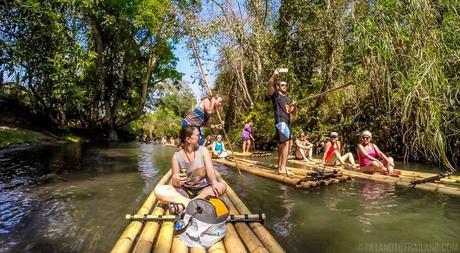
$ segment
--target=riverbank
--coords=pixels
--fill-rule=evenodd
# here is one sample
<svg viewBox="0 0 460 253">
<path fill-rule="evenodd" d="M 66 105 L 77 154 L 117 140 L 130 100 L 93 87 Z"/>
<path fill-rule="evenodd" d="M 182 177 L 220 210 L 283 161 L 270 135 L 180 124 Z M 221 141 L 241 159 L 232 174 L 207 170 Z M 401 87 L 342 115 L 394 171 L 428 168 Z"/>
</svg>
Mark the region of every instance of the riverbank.
<svg viewBox="0 0 460 253">
<path fill-rule="evenodd" d="M 0 150 L 6 150 L 15 149 L 33 146 L 38 145 L 53 145 L 62 144 L 70 142 L 77 142 L 79 139 L 72 136 L 62 138 L 47 132 L 41 132 L 33 130 L 14 127 L 4 126 L 0 126 Z"/>
</svg>

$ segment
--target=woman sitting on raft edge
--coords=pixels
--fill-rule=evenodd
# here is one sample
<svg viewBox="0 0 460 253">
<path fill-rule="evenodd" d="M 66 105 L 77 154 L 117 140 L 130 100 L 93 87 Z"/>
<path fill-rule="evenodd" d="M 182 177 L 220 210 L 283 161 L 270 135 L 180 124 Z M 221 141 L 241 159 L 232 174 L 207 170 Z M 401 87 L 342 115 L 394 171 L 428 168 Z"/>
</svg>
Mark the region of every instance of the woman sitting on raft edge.
<svg viewBox="0 0 460 253">
<path fill-rule="evenodd" d="M 361 142 L 358 147 L 358 151 L 357 151 L 360 167 L 361 172 L 370 174 L 375 173 L 387 174 L 391 176 L 396 176 L 400 174 L 400 172 L 394 169 L 394 161 L 392 157 L 388 157 L 382 152 L 378 148 L 375 144 L 371 142 L 372 138 L 371 131 L 366 130 L 361 133 Z"/>
<path fill-rule="evenodd" d="M 193 126 L 185 126 L 179 131 L 179 136 L 182 149 L 174 153 L 172 157 L 172 176 L 171 185 L 166 185 L 160 186 L 155 190 L 155 194 L 159 201 L 169 204 L 169 210 L 176 214 L 184 210 L 191 200 L 197 198 L 204 198 L 208 196 L 222 196 L 226 191 L 226 185 L 218 180 L 208 151 L 202 146 L 198 145 L 199 137 L 199 132 L 197 128 Z"/>
<path fill-rule="evenodd" d="M 328 166 L 335 166 L 337 162 L 337 161 L 347 169 L 352 170 L 354 170 L 357 166 L 355 163 L 352 153 L 346 153 L 345 155 L 341 156 L 341 144 L 339 140 L 338 139 L 338 133 L 336 132 L 331 132 L 329 136 L 329 140 L 326 142 L 324 155 L 322 161 L 323 165 Z M 347 159 L 350 163 L 346 163 Z"/>
</svg>

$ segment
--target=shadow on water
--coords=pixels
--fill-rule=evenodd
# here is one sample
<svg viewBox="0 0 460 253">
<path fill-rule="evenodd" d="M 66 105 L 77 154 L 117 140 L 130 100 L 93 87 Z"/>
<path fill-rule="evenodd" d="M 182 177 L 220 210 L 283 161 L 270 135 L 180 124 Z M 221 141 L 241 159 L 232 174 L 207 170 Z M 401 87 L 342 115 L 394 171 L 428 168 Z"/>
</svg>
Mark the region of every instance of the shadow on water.
<svg viewBox="0 0 460 253">
<path fill-rule="evenodd" d="M 126 213 L 136 212 L 157 182 L 170 166 L 170 159 L 175 148 L 145 144 L 129 143 L 108 145 L 69 145 L 58 147 L 45 147 L 0 154 L 0 252 L 108 252 L 127 224 L 123 218 Z M 268 217 L 265 225 L 288 252 L 391 252 L 368 248 L 381 245 L 411 243 L 448 243 L 457 247 L 452 252 L 460 252 L 460 245 L 456 244 L 460 233 L 460 203 L 459 198 L 360 180 L 345 184 L 332 186 L 311 192 L 297 189 L 246 173 L 240 177 L 235 171 L 224 166 L 216 166 L 242 199 L 253 212 L 265 212 Z M 416 251 L 419 252 L 441 252 L 437 251 Z M 407 250 L 394 252 L 415 252 Z"/>
</svg>

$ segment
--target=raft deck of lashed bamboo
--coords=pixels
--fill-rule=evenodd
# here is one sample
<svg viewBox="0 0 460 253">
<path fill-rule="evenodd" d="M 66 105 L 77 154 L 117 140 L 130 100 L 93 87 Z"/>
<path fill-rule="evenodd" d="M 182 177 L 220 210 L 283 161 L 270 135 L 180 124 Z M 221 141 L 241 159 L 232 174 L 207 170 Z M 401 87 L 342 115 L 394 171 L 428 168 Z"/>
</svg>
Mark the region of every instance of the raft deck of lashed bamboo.
<svg viewBox="0 0 460 253">
<path fill-rule="evenodd" d="M 398 177 L 393 177 L 385 175 L 375 174 L 370 174 L 362 173 L 358 171 L 351 171 L 346 169 L 341 166 L 335 166 L 333 167 L 327 166 L 325 171 L 329 171 L 333 169 L 340 170 L 340 172 L 352 178 L 357 178 L 375 181 L 378 182 L 388 183 L 399 186 L 407 187 L 411 187 L 411 181 L 415 179 L 419 179 L 427 177 L 435 176 L 435 174 L 431 173 L 410 171 L 406 170 L 400 170 L 402 174 Z M 460 178 L 457 176 L 450 176 L 447 178 L 442 178 L 439 182 L 418 184 L 413 188 L 418 189 L 431 191 L 456 196 L 460 196 Z M 321 164 L 321 161 L 317 160 L 314 162 L 304 162 L 297 160 L 288 160 L 288 162 L 306 166 L 306 168 L 320 170 L 324 168 Z M 295 168 L 289 168 L 287 169 L 295 170 Z"/>
<path fill-rule="evenodd" d="M 247 171 L 253 174 L 268 178 L 288 184 L 295 185 L 302 176 L 319 171 L 331 172 L 333 170 L 338 170 L 346 179 L 357 178 L 392 184 L 398 186 L 411 187 L 411 180 L 423 178 L 421 176 L 417 177 L 408 175 L 414 175 L 418 172 L 402 171 L 400 177 L 392 177 L 384 175 L 362 173 L 358 171 L 352 171 L 344 169 L 342 166 L 336 166 L 332 167 L 328 166 L 324 167 L 316 162 L 304 162 L 296 160 L 289 160 L 289 162 L 304 165 L 303 169 L 298 168 L 286 167 L 289 171 L 294 173 L 294 177 L 289 177 L 277 175 L 273 169 L 277 169 L 277 166 L 258 161 L 254 161 L 246 159 L 239 158 L 237 159 L 238 167 L 242 170 Z M 428 183 L 418 184 L 413 188 L 436 192 L 456 196 L 460 196 L 460 185 L 451 181 L 448 183 L 444 182 L 434 183 Z M 306 182 L 299 186 L 302 188 L 313 189 L 316 189 L 315 183 L 310 183 Z M 214 160 L 215 162 L 231 166 L 232 167 L 236 167 L 234 162 L 219 160 Z M 451 178 L 456 181 L 456 177 L 455 176 Z M 425 175 L 431 175 L 428 173 L 422 173 Z"/>
<path fill-rule="evenodd" d="M 314 173 L 310 170 L 290 170 L 295 174 L 289 177 L 282 175 L 277 174 L 277 170 L 269 167 L 260 165 L 261 162 L 252 161 L 239 158 L 236 163 L 232 161 L 221 159 L 213 159 L 214 162 L 226 165 L 235 168 L 238 166 L 240 170 L 248 172 L 255 175 L 267 178 L 301 188 L 312 190 L 320 188 L 321 186 L 325 186 L 349 181 L 351 179 L 349 176 L 338 174 L 334 177 L 321 180 L 317 181 L 313 180 L 305 181 L 298 181 L 305 177 L 309 173 Z"/>
<path fill-rule="evenodd" d="M 145 222 L 137 221 L 131 221 L 126 228 L 116 243 L 111 252 L 161 252 L 193 252 L 234 253 L 256 252 L 259 253 L 281 253 L 285 252 L 279 244 L 260 222 L 245 222 L 227 223 L 227 233 L 223 239 L 208 249 L 200 248 L 189 248 L 177 237 L 173 235 L 173 222 L 167 221 L 160 222 L 152 221 Z M 229 205 L 231 214 L 250 214 L 250 211 L 238 197 L 231 187 L 227 185 L 227 192 L 223 198 Z M 141 215 L 145 214 L 160 215 L 167 214 L 168 212 L 163 204 L 158 203 L 153 191 L 136 214 Z M 171 169 L 159 182 L 156 187 L 163 185 L 169 182 L 171 178 Z"/>
</svg>

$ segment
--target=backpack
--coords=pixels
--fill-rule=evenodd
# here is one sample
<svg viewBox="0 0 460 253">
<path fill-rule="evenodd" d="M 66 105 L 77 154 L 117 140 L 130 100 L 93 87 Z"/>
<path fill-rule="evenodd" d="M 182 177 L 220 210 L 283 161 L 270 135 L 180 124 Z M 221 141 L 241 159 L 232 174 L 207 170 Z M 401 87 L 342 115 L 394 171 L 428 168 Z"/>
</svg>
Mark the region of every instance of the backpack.
<svg viewBox="0 0 460 253">
<path fill-rule="evenodd" d="M 229 209 L 226 203 L 218 198 L 209 196 L 204 199 L 195 199 L 190 202 L 186 208 L 185 212 L 179 226 L 183 228 L 178 231 L 176 227 L 176 232 L 179 231 L 178 236 L 188 247 L 203 247 L 208 248 L 223 238 L 227 232 L 226 225 L 227 218 L 229 217 Z M 177 222 L 174 226 L 177 227 Z"/>
</svg>

